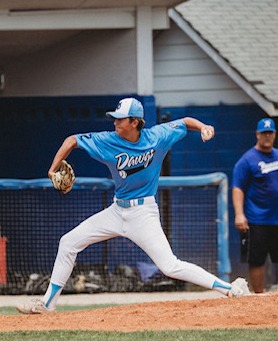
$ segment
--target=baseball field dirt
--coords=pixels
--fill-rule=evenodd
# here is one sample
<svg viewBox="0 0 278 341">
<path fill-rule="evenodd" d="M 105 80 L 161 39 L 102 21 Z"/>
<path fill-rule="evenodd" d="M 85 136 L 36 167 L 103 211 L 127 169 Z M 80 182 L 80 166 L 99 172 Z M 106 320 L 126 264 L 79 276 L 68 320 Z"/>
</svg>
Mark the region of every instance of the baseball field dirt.
<svg viewBox="0 0 278 341">
<path fill-rule="evenodd" d="M 151 302 L 117 306 L 92 310 L 87 310 L 68 312 L 59 312 L 46 315 L 0 315 L 0 330 L 5 331 L 28 330 L 85 330 L 108 331 L 118 331 L 127 332 L 145 330 L 162 330 L 195 329 L 250 328 L 278 328 L 278 293 L 270 293 L 269 296 L 253 296 L 229 299 L 225 298 L 207 299 L 199 299 L 180 301 Z"/>
</svg>

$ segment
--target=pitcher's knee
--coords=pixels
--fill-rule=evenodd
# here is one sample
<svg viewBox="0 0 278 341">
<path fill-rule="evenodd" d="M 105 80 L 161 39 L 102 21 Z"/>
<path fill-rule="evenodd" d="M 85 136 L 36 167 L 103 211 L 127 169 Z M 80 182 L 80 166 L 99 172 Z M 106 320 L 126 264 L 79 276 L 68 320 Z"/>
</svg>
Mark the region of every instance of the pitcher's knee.
<svg viewBox="0 0 278 341">
<path fill-rule="evenodd" d="M 62 236 L 59 243 L 59 250 L 63 252 L 64 253 L 71 253 L 73 251 L 73 247 L 71 239 L 69 238 L 68 234 L 66 234 Z"/>
<path fill-rule="evenodd" d="M 174 277 L 174 279 L 177 275 L 177 272 L 179 272 L 181 268 L 180 263 L 181 265 L 181 261 L 179 260 L 175 257 L 176 258 L 173 258 L 165 264 L 161 265 L 159 268 L 160 270 L 165 276 L 170 277 Z"/>
</svg>

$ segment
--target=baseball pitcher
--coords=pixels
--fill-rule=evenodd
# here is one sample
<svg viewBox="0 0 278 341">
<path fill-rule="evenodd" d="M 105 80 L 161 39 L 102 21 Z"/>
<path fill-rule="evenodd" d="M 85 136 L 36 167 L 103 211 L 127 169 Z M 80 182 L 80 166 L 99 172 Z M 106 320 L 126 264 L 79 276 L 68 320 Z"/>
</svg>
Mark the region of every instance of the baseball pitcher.
<svg viewBox="0 0 278 341">
<path fill-rule="evenodd" d="M 149 129 L 144 128 L 144 110 L 142 104 L 134 98 L 124 98 L 119 103 L 115 111 L 105 113 L 114 120 L 115 131 L 93 132 L 68 136 L 56 153 L 48 174 L 55 187 L 65 193 L 69 193 L 75 178 L 72 169 L 67 170 L 64 161 L 74 148 L 80 148 L 87 152 L 90 156 L 108 167 L 115 183 L 115 194 L 113 203 L 107 208 L 91 216 L 61 238 L 49 286 L 44 296 L 28 304 L 19 305 L 17 309 L 20 313 L 31 314 L 43 314 L 55 311 L 58 298 L 71 274 L 78 253 L 90 245 L 99 242 L 118 236 L 126 237 L 135 243 L 146 252 L 162 273 L 173 278 L 193 283 L 202 287 L 216 290 L 229 297 L 238 297 L 250 294 L 246 281 L 242 278 L 238 278 L 232 284 L 225 282 L 197 265 L 178 259 L 173 253 L 161 226 L 159 211 L 155 198 L 162 162 L 168 151 L 175 143 L 185 137 L 188 130 L 199 131 L 201 138 L 204 142 L 214 137 L 214 128 L 191 117 L 187 117 L 162 124 L 156 125 Z M 67 183 L 63 186 L 63 174 L 69 174 L 66 178 Z"/>
</svg>

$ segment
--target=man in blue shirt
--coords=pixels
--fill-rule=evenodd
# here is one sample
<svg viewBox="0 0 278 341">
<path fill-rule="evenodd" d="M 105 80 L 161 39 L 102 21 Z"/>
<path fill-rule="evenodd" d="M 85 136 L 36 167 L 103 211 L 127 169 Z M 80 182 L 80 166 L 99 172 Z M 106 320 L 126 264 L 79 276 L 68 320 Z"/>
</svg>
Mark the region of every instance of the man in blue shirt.
<svg viewBox="0 0 278 341">
<path fill-rule="evenodd" d="M 251 284 L 255 293 L 262 293 L 264 290 L 264 264 L 269 253 L 273 263 L 278 263 L 278 149 L 273 148 L 276 135 L 276 130 L 274 121 L 268 117 L 258 121 L 256 135 L 257 141 L 255 146 L 246 152 L 235 165 L 233 175 L 233 187 L 232 192 L 235 215 L 235 225 L 241 233 L 241 238 L 247 245 L 247 259 L 249 266 L 249 274 Z"/>
<path fill-rule="evenodd" d="M 27 314 L 42 314 L 55 311 L 56 303 L 61 292 L 71 274 L 77 254 L 92 244 L 119 236 L 128 238 L 144 250 L 162 272 L 169 277 L 190 282 L 210 289 L 214 289 L 229 297 L 238 297 L 251 294 L 244 278 L 239 278 L 231 284 L 221 280 L 195 264 L 180 260 L 174 255 L 161 226 L 159 210 L 155 198 L 158 186 L 158 181 L 163 160 L 172 145 L 187 135 L 187 130 L 195 130 L 200 132 L 201 137 L 204 142 L 214 137 L 214 128 L 201 122 L 195 118 L 187 117 L 163 124 L 156 125 L 149 129 L 144 129 L 144 112 L 142 104 L 134 98 L 125 98 L 120 101 L 115 111 L 107 113 L 107 116 L 114 118 L 115 131 L 93 132 L 68 136 L 56 154 L 49 170 L 50 179 L 60 166 L 62 160 L 67 158 L 71 151 L 76 148 L 80 148 L 84 150 L 93 158 L 106 165 L 109 169 L 115 183 L 115 193 L 114 202 L 106 209 L 91 216 L 61 238 L 49 286 L 43 298 L 29 304 L 19 305 L 17 308 L 19 312 Z"/>
</svg>

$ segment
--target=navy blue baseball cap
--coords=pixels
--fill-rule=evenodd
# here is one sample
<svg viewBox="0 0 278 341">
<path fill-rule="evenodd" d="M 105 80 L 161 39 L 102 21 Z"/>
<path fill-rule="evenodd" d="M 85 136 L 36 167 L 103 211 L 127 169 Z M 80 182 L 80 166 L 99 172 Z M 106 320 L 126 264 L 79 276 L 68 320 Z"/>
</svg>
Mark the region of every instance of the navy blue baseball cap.
<svg viewBox="0 0 278 341">
<path fill-rule="evenodd" d="M 121 100 L 120 100 L 115 111 L 106 113 L 106 116 L 116 118 L 125 118 L 132 117 L 143 118 L 144 116 L 144 110 L 142 105 L 141 102 L 134 98 L 125 98 Z"/>
<path fill-rule="evenodd" d="M 275 124 L 273 120 L 269 118 L 264 118 L 259 121 L 257 125 L 257 132 L 265 132 L 267 131 L 276 132 Z"/>
</svg>

